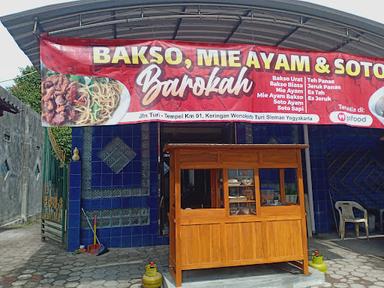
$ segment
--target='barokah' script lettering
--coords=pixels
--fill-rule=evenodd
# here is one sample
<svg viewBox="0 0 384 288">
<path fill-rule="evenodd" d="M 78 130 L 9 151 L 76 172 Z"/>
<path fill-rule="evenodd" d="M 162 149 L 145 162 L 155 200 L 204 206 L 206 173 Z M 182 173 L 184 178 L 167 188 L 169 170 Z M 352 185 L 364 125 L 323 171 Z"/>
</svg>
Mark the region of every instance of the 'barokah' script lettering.
<svg viewBox="0 0 384 288">
<path fill-rule="evenodd" d="M 147 106 L 159 100 L 159 96 L 166 97 L 170 96 L 184 98 L 188 93 L 189 89 L 195 97 L 205 97 L 214 96 L 211 94 L 215 94 L 223 96 L 238 96 L 242 93 L 247 94 L 252 90 L 254 83 L 245 77 L 247 71 L 246 67 L 241 68 L 237 76 L 221 77 L 219 74 L 220 68 L 216 67 L 212 69 L 208 79 L 199 76 L 191 77 L 188 75 L 184 75 L 181 79 L 179 78 L 167 79 L 161 80 L 162 71 L 160 67 L 155 64 L 152 64 L 145 68 L 138 76 L 135 83 L 140 87 L 144 95 L 141 102 L 142 106 Z"/>
</svg>

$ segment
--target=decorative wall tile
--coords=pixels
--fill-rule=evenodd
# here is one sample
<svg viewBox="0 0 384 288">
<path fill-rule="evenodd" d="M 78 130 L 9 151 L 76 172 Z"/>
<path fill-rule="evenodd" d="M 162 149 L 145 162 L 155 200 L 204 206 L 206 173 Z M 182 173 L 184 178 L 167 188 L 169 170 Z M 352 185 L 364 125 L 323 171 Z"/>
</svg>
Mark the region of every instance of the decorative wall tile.
<svg viewBox="0 0 384 288">
<path fill-rule="evenodd" d="M 149 145 L 149 137 L 147 137 L 141 141 L 139 137 L 131 135 L 131 138 L 138 138 L 137 142 L 141 142 L 140 152 L 141 151 L 141 159 L 140 172 L 124 174 L 125 179 L 127 179 L 128 183 L 133 183 L 139 179 L 141 181 L 137 183 L 138 188 L 126 188 L 127 185 L 123 185 L 124 179 L 122 179 L 122 184 L 115 188 L 110 174 L 104 174 L 102 173 L 98 176 L 92 175 L 92 166 L 94 163 L 92 160 L 92 147 L 93 128 L 87 126 L 84 130 L 83 138 L 84 144 L 83 155 L 83 159 L 82 198 L 87 199 L 134 196 L 144 196 L 149 195 Z M 101 177 L 101 188 L 92 187 L 91 183 L 92 181 L 92 177 Z M 141 127 L 140 135 L 148 134 L 149 129 L 147 124 L 136 125 Z M 102 155 L 110 154 L 114 145 L 110 145 L 107 151 L 101 154 Z M 122 145 L 120 137 L 114 137 L 114 139 L 119 139 L 112 143 L 121 143 L 117 145 L 123 146 Z M 112 129 L 112 127 L 96 127 L 96 131 L 101 128 L 106 129 Z M 131 151 L 124 154 L 127 155 L 133 155 Z M 104 139 L 106 137 L 100 136 L 97 137 Z M 140 156 L 140 155 L 135 155 L 135 159 Z M 110 144 L 106 144 L 107 147 Z M 137 153 L 132 150 L 135 154 Z M 124 145 L 129 146 L 124 143 Z M 136 160 L 131 161 L 135 162 Z"/>
<path fill-rule="evenodd" d="M 86 214 L 92 224 L 93 218 L 96 214 L 97 226 L 101 228 L 121 227 L 130 226 L 138 226 L 149 225 L 150 221 L 150 212 L 149 208 L 130 208 L 126 209 L 119 209 L 97 210 L 86 210 Z M 81 217 L 81 226 L 88 230 L 89 227 L 87 221 L 83 214 Z"/>
<path fill-rule="evenodd" d="M 119 137 L 116 137 L 110 142 L 98 153 L 98 157 L 116 174 L 120 173 L 126 165 L 132 161 L 136 157 L 136 153 Z"/>
</svg>

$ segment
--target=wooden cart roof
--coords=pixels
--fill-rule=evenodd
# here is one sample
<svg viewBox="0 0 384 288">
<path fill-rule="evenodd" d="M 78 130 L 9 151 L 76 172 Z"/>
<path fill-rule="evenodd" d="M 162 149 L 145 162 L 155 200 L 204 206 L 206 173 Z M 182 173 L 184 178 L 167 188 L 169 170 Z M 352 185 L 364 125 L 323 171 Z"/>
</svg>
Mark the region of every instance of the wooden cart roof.
<svg viewBox="0 0 384 288">
<path fill-rule="evenodd" d="M 180 143 L 174 144 L 170 143 L 165 146 L 164 151 L 170 152 L 174 150 L 181 149 L 198 149 L 196 150 L 203 149 L 211 150 L 220 149 L 259 149 L 257 150 L 264 149 L 304 149 L 310 147 L 305 144 L 200 144 Z"/>
</svg>

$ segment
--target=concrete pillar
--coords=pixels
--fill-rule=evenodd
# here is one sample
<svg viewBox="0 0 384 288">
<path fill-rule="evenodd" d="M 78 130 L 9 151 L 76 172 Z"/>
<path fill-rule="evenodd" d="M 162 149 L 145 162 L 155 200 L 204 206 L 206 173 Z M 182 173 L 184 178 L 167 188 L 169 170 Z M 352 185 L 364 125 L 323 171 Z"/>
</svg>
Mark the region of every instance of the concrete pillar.
<svg viewBox="0 0 384 288">
<path fill-rule="evenodd" d="M 312 229 L 312 233 L 316 232 L 315 222 L 314 211 L 313 192 L 312 187 L 312 182 L 311 161 L 310 152 L 309 148 L 306 148 L 305 151 L 306 174 L 307 178 L 308 199 L 309 203 L 309 205 L 310 217 Z M 309 140 L 308 125 L 303 125 L 304 139 L 304 143 L 308 145 L 309 145 Z"/>
</svg>

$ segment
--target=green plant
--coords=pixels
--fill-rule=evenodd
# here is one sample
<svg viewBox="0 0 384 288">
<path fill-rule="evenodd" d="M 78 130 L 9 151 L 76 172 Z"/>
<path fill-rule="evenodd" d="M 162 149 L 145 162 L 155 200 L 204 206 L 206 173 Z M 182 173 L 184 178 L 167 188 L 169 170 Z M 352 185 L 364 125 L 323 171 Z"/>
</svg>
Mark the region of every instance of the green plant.
<svg viewBox="0 0 384 288">
<path fill-rule="evenodd" d="M 297 188 L 295 184 L 286 184 L 285 187 L 285 194 L 288 195 L 297 195 Z"/>
<path fill-rule="evenodd" d="M 20 75 L 17 76 L 15 80 L 14 79 L 15 84 L 9 88 L 10 93 L 18 98 L 23 102 L 29 106 L 35 111 L 40 114 L 41 112 L 40 100 L 41 94 L 40 90 L 41 80 L 39 72 L 32 66 L 28 66 L 20 69 Z"/>
<path fill-rule="evenodd" d="M 15 80 L 15 84 L 9 88 L 10 93 L 20 99 L 24 103 L 31 107 L 35 111 L 40 114 L 41 112 L 41 88 L 40 90 L 41 80 L 40 73 L 32 66 L 27 66 L 27 67 L 20 69 L 20 75 L 17 76 Z M 52 131 L 58 145 L 63 151 L 65 155 L 66 161 L 69 162 L 71 158 L 72 133 L 72 129 L 69 127 L 56 127 L 52 129 Z"/>
<path fill-rule="evenodd" d="M 70 127 L 51 127 L 52 133 L 55 138 L 58 145 L 64 153 L 65 155 L 66 162 L 69 162 L 71 158 L 72 142 L 72 128 Z"/>
</svg>

